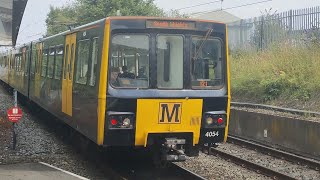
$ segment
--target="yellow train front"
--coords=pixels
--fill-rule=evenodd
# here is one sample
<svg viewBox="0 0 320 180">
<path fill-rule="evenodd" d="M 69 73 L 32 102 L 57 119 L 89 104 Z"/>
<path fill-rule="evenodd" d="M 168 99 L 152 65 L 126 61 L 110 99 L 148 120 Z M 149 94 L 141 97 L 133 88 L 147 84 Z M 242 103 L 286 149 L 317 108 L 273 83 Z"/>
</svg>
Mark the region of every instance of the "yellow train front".
<svg viewBox="0 0 320 180">
<path fill-rule="evenodd" d="M 109 43 L 109 49 L 103 49 L 108 52 L 108 62 L 102 66 L 108 67 L 107 82 L 99 82 L 105 83 L 107 97 L 105 109 L 99 111 L 105 114 L 105 120 L 103 138 L 103 146 L 131 146 L 152 148 L 161 160 L 170 161 L 185 161 L 185 155 L 196 156 L 199 151 L 199 145 L 208 144 L 209 146 L 226 140 L 229 114 L 230 92 L 227 45 L 227 33 L 225 24 L 192 20 L 133 18 L 117 17 L 109 20 L 110 35 L 105 39 Z"/>
<path fill-rule="evenodd" d="M 139 17 L 109 17 L 104 19 L 81 26 L 59 34 L 34 41 L 6 52 L 0 53 L 0 79 L 8 85 L 18 90 L 19 94 L 51 113 L 100 146 L 111 147 L 139 147 L 151 149 L 159 160 L 166 161 L 184 161 L 185 155 L 196 156 L 199 151 L 199 146 L 206 144 L 210 146 L 220 142 L 226 141 L 228 129 L 230 102 L 230 81 L 228 64 L 227 31 L 225 24 L 206 21 L 187 19 L 174 19 Z"/>
</svg>

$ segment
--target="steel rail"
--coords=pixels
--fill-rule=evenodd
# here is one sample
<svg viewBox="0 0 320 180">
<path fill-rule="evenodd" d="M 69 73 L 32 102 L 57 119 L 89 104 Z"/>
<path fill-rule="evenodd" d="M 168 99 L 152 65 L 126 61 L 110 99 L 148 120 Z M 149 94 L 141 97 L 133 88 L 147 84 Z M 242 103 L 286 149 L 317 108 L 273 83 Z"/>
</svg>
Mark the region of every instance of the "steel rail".
<svg viewBox="0 0 320 180">
<path fill-rule="evenodd" d="M 239 145 L 244 145 L 252 149 L 254 149 L 266 154 L 292 162 L 299 164 L 303 164 L 315 170 L 320 170 L 320 162 L 309 158 L 304 157 L 294 154 L 290 153 L 280 150 L 270 147 L 264 145 L 248 140 L 241 138 L 237 136 L 232 135 L 228 135 L 228 140 L 226 141 Z"/>
<path fill-rule="evenodd" d="M 176 172 L 179 174 L 182 173 L 186 175 L 188 176 L 185 178 L 189 179 L 206 180 L 205 178 L 191 171 L 176 164 L 172 163 L 172 167 L 174 167 Z"/>
<path fill-rule="evenodd" d="M 303 110 L 299 110 L 290 108 L 286 108 L 274 106 L 261 104 L 248 103 L 238 102 L 231 102 L 231 105 L 235 107 L 241 107 L 256 108 L 269 110 L 273 110 L 275 111 L 289 113 L 303 116 L 308 115 L 314 117 L 320 117 L 320 112 L 307 111 Z"/>
<path fill-rule="evenodd" d="M 253 170 L 258 173 L 261 174 L 268 176 L 275 179 L 283 179 L 294 180 L 296 179 L 290 176 L 266 167 L 241 158 L 228 153 L 222 151 L 215 148 L 210 148 L 209 153 L 210 154 L 216 154 L 228 160 L 230 160 L 237 164 L 247 168 Z"/>
</svg>

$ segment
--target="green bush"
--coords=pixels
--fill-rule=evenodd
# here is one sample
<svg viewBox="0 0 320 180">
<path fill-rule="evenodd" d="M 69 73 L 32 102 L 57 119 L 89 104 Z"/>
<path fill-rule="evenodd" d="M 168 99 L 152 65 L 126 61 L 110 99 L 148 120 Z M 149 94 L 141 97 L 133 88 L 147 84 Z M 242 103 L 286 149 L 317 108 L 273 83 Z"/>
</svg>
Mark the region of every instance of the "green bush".
<svg viewBox="0 0 320 180">
<path fill-rule="evenodd" d="M 317 95 L 320 88 L 320 52 L 317 46 L 311 48 L 307 48 L 285 44 L 283 45 L 274 45 L 268 49 L 263 51 L 236 51 L 231 57 L 231 84 L 233 98 L 239 101 L 243 101 L 261 103 L 270 103 L 279 99 L 291 101 L 309 101 L 313 96 Z"/>
</svg>

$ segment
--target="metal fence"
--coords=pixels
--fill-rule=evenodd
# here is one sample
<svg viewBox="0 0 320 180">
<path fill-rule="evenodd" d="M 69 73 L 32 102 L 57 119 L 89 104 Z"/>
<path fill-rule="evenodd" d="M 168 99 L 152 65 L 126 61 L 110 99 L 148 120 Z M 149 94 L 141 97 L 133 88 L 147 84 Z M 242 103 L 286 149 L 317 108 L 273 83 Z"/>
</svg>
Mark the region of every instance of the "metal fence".
<svg viewBox="0 0 320 180">
<path fill-rule="evenodd" d="M 304 9 L 292 10 L 285 12 L 274 14 L 267 13 L 262 16 L 248 19 L 244 19 L 239 21 L 228 24 L 229 36 L 229 47 L 231 50 L 252 48 L 259 49 L 264 49 L 275 43 L 290 43 L 295 45 L 300 44 L 306 45 L 312 43 L 320 43 L 320 7 L 313 7 Z"/>
</svg>

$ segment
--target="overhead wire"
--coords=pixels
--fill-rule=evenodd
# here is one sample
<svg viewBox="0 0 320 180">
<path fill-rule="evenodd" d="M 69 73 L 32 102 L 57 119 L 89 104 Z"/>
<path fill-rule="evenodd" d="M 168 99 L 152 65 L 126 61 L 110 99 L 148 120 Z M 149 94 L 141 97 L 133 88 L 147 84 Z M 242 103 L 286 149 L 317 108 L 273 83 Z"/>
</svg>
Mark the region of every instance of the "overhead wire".
<svg viewBox="0 0 320 180">
<path fill-rule="evenodd" d="M 262 1 L 251 3 L 240 5 L 227 8 L 223 8 L 215 10 L 206 11 L 191 13 L 190 15 L 202 14 L 207 13 L 216 12 L 226 10 L 238 8 L 243 7 L 249 6 L 253 5 L 260 4 L 268 2 L 270 2 L 273 0 L 266 0 Z"/>
<path fill-rule="evenodd" d="M 224 0 L 215 0 L 217 1 L 213 1 L 205 3 L 198 4 L 191 6 L 180 8 L 174 10 L 180 10 L 192 8 L 201 6 L 205 5 L 212 4 L 219 2 L 222 2 Z"/>
</svg>

